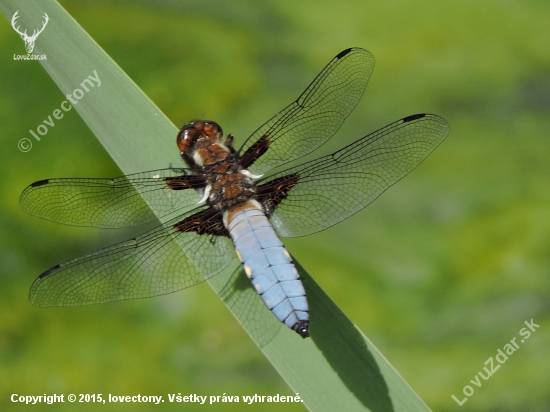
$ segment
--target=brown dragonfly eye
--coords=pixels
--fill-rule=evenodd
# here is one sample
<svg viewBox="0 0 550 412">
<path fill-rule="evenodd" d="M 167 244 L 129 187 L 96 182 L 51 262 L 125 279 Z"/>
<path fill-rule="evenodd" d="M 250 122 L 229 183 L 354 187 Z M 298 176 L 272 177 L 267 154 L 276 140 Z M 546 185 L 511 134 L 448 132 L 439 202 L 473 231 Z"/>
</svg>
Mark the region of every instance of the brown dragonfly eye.
<svg viewBox="0 0 550 412">
<path fill-rule="evenodd" d="M 177 137 L 177 145 L 181 152 L 185 152 L 191 147 L 199 133 L 197 129 L 193 125 L 189 124 L 184 126 L 178 134 Z"/>
<path fill-rule="evenodd" d="M 177 137 L 177 144 L 180 151 L 185 152 L 191 148 L 195 141 L 202 137 L 207 137 L 211 140 L 219 139 L 223 136 L 223 132 L 220 126 L 216 122 L 210 121 L 193 121 L 183 126 Z"/>
<path fill-rule="evenodd" d="M 221 128 L 216 122 L 210 121 L 205 121 L 203 124 L 203 134 L 211 138 L 215 138 L 219 139 L 223 136 L 223 132 Z"/>
</svg>

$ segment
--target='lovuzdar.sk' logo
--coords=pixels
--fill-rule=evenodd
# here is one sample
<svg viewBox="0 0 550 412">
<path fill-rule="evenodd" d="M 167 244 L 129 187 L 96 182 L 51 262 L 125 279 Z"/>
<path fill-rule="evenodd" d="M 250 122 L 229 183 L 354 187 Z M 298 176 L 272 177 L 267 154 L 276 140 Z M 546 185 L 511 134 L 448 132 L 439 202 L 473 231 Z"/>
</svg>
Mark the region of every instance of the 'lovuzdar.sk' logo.
<svg viewBox="0 0 550 412">
<path fill-rule="evenodd" d="M 21 31 L 16 21 L 19 17 L 18 12 L 20 11 L 16 11 L 12 18 L 11 24 L 13 28 L 21 37 L 24 40 L 26 49 L 28 54 L 26 55 L 14 55 L 14 60 L 45 60 L 47 55 L 35 55 L 31 54 L 34 49 L 36 40 L 45 28 L 49 20 L 48 14 L 44 13 L 44 21 L 42 26 L 39 30 L 35 29 L 31 35 L 27 35 L 27 30 Z"/>
</svg>

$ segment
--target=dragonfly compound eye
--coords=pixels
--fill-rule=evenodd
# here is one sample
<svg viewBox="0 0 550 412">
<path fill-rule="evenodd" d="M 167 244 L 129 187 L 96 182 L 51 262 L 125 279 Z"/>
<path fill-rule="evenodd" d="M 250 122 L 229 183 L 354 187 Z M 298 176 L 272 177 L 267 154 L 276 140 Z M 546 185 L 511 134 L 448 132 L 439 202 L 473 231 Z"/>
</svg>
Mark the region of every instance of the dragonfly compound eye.
<svg viewBox="0 0 550 412">
<path fill-rule="evenodd" d="M 192 146 L 195 140 L 200 134 L 198 130 L 191 124 L 186 124 L 177 135 L 177 145 L 181 152 L 187 152 Z"/>
<path fill-rule="evenodd" d="M 210 121 L 205 121 L 203 125 L 203 134 L 207 136 L 212 140 L 216 139 L 218 140 L 222 138 L 223 137 L 223 133 L 222 129 L 216 122 Z"/>
<path fill-rule="evenodd" d="M 223 135 L 223 132 L 221 128 L 216 122 L 210 121 L 206 121 L 196 120 L 198 121 L 193 121 L 183 126 L 177 137 L 177 144 L 180 151 L 185 152 L 193 148 L 195 142 L 202 137 L 208 138 L 211 141 L 217 141 L 221 139 Z"/>
</svg>

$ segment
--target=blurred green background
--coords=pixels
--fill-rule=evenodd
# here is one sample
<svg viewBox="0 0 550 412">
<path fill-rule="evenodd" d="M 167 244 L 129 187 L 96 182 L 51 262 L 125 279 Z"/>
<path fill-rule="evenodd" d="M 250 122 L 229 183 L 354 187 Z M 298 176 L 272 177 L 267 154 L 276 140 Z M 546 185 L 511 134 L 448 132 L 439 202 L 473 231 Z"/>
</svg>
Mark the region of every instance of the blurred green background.
<svg viewBox="0 0 550 412">
<path fill-rule="evenodd" d="M 284 240 L 287 247 L 341 308 L 376 345 L 426 403 L 436 411 L 550 411 L 550 139 L 550 3 L 542 1 L 390 1 L 386 2 L 338 1 L 299 2 L 291 1 L 141 1 L 60 1 L 67 10 L 178 127 L 192 118 L 213 118 L 239 142 L 298 95 L 333 56 L 349 46 L 365 47 L 378 61 L 364 98 L 337 135 L 320 150 L 325 154 L 406 115 L 422 112 L 438 113 L 451 124 L 451 135 L 421 166 L 365 210 L 333 228 L 305 238 Z M 19 152 L 17 144 L 65 99 L 38 62 L 13 61 L 13 54 L 24 54 L 24 44 L 5 19 L 0 24 L 0 116 L 2 149 L 0 155 L 0 405 L 3 410 L 22 410 L 26 406 L 9 403 L 10 394 L 81 393 L 165 395 L 171 393 L 214 395 L 293 394 L 206 284 L 164 297 L 79 308 L 45 309 L 31 307 L 26 296 L 34 278 L 51 265 L 130 236 L 128 232 L 67 227 L 28 216 L 19 210 L 18 197 L 27 184 L 47 177 L 111 177 L 120 173 L 75 111 L 68 112 L 28 153 Z M 451 397 L 463 398 L 462 389 L 485 365 L 531 318 L 541 327 L 460 407 Z M 233 405 L 198 406 L 163 404 L 154 409 L 237 410 Z M 71 405 L 35 405 L 34 410 L 74 410 Z M 152 410 L 151 405 L 117 405 L 114 410 Z M 257 404 L 249 410 L 280 411 L 280 405 Z M 92 403 L 77 410 L 98 410 Z M 157 142 L 176 148 L 174 140 Z M 287 410 L 304 410 L 298 404 Z"/>
</svg>

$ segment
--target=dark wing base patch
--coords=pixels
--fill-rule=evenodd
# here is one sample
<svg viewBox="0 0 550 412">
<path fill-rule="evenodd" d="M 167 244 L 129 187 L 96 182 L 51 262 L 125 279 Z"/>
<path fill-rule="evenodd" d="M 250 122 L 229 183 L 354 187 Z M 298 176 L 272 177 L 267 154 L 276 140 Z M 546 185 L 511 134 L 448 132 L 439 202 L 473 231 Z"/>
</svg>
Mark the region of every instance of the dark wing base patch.
<svg viewBox="0 0 550 412">
<path fill-rule="evenodd" d="M 173 190 L 180 190 L 193 188 L 196 189 L 205 187 L 206 181 L 204 175 L 190 175 L 188 176 L 184 176 L 168 177 L 164 179 L 166 183 L 167 187 Z"/>
<path fill-rule="evenodd" d="M 248 168 L 269 149 L 270 141 L 267 136 L 264 135 L 257 140 L 253 145 L 248 148 L 245 152 L 239 159 L 239 161 L 243 169 L 247 169 Z"/>
<path fill-rule="evenodd" d="M 290 189 L 296 185 L 299 179 L 298 173 L 295 173 L 277 178 L 257 187 L 257 193 L 258 199 L 264 207 L 267 217 L 270 217 L 278 205 L 288 196 Z"/>
<path fill-rule="evenodd" d="M 229 233 L 223 223 L 223 217 L 221 211 L 213 206 L 209 208 L 196 213 L 173 225 L 175 230 L 182 232 L 195 232 L 200 235 L 208 235 L 229 237 Z"/>
</svg>

